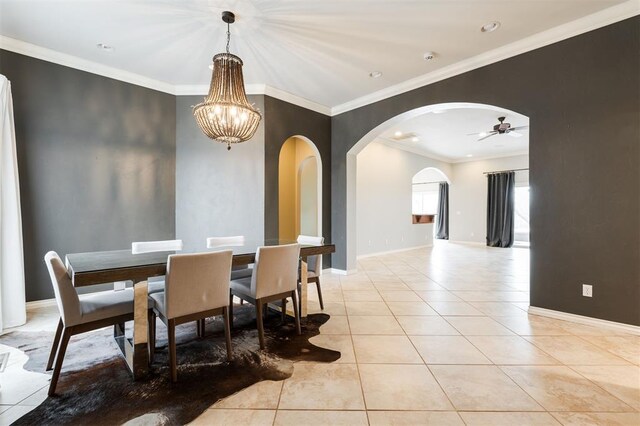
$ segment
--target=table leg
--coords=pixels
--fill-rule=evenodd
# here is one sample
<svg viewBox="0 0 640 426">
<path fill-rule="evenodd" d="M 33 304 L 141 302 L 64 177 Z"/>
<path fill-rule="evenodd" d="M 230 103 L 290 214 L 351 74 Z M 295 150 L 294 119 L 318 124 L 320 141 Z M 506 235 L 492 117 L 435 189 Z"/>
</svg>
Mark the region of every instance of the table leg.
<svg viewBox="0 0 640 426">
<path fill-rule="evenodd" d="M 134 310 L 133 333 L 133 339 L 129 339 L 124 333 L 124 328 L 119 325 L 114 326 L 114 338 L 123 355 L 127 365 L 133 376 L 134 380 L 140 379 L 146 376 L 148 372 L 149 357 L 148 346 L 148 285 L 145 280 L 134 285 Z"/>
<path fill-rule="evenodd" d="M 303 319 L 307 317 L 308 308 L 307 304 L 308 300 L 308 271 L 307 258 L 303 257 L 301 260 L 300 277 L 301 284 L 300 303 L 301 307 L 300 311 L 300 315 Z"/>
</svg>

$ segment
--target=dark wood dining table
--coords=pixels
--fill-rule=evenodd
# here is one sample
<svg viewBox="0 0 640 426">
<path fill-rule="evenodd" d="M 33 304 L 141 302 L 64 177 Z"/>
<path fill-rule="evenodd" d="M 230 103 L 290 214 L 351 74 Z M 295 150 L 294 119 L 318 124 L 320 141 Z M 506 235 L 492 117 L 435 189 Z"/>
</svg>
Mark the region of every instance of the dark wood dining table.
<svg viewBox="0 0 640 426">
<path fill-rule="evenodd" d="M 139 379 L 146 376 L 148 372 L 148 323 L 147 319 L 148 299 L 148 278 L 165 275 L 168 256 L 177 253 L 191 253 L 227 250 L 233 250 L 233 267 L 254 264 L 257 248 L 261 246 L 271 246 L 295 243 L 295 241 L 272 240 L 254 241 L 247 241 L 243 244 L 225 247 L 207 248 L 203 237 L 202 245 L 185 243 L 183 250 L 133 254 L 130 249 L 67 254 L 66 263 L 68 273 L 75 287 L 81 287 L 121 281 L 132 281 L 134 285 L 134 315 L 133 338 L 127 337 L 122 329 L 117 326 L 114 331 L 114 337 L 134 378 Z M 316 255 L 327 255 L 335 252 L 335 246 L 331 244 L 316 245 L 301 245 L 300 255 L 301 261 L 300 271 L 301 289 L 301 315 L 304 319 L 307 315 L 307 281 L 308 277 L 307 258 Z"/>
</svg>

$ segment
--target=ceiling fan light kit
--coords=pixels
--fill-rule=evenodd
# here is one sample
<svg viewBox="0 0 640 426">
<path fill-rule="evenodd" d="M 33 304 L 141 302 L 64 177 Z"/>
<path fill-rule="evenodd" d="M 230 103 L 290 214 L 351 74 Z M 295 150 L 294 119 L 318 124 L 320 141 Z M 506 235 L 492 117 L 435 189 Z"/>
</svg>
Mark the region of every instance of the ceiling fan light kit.
<svg viewBox="0 0 640 426">
<path fill-rule="evenodd" d="M 227 25 L 227 37 L 226 52 L 217 54 L 213 58 L 213 71 L 209 91 L 202 103 L 194 106 L 193 111 L 197 123 L 205 135 L 211 139 L 227 144 L 227 149 L 231 150 L 231 145 L 249 140 L 255 133 L 262 118 L 260 112 L 247 99 L 245 90 L 242 70 L 243 62 L 239 57 L 229 52 L 230 36 L 230 24 L 235 23 L 235 16 L 232 12 L 226 11 L 222 13 L 222 19 Z"/>
</svg>

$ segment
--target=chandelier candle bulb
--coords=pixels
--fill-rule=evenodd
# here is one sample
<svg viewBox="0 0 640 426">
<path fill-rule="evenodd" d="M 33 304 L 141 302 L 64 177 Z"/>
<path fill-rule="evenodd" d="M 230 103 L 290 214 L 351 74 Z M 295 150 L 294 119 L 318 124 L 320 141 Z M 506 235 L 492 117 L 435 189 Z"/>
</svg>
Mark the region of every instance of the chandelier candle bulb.
<svg viewBox="0 0 640 426">
<path fill-rule="evenodd" d="M 203 102 L 192 108 L 197 123 L 205 135 L 211 139 L 227 144 L 227 149 L 231 150 L 231 145 L 249 140 L 255 133 L 262 118 L 258 109 L 248 102 L 245 91 L 242 70 L 243 62 L 239 57 L 229 52 L 230 34 L 229 25 L 235 21 L 235 15 L 230 12 L 223 12 L 222 19 L 227 25 L 227 39 L 226 52 L 217 54 L 213 58 L 213 71 L 209 91 Z"/>
</svg>

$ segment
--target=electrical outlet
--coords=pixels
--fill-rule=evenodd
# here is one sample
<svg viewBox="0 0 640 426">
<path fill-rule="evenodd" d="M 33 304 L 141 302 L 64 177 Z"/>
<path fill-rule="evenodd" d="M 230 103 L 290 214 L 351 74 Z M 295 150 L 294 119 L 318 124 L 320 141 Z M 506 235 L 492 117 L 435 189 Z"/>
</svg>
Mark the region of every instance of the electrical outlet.
<svg viewBox="0 0 640 426">
<path fill-rule="evenodd" d="M 583 284 L 582 287 L 582 295 L 585 297 L 591 297 L 593 296 L 593 292 L 592 285 Z"/>
</svg>

